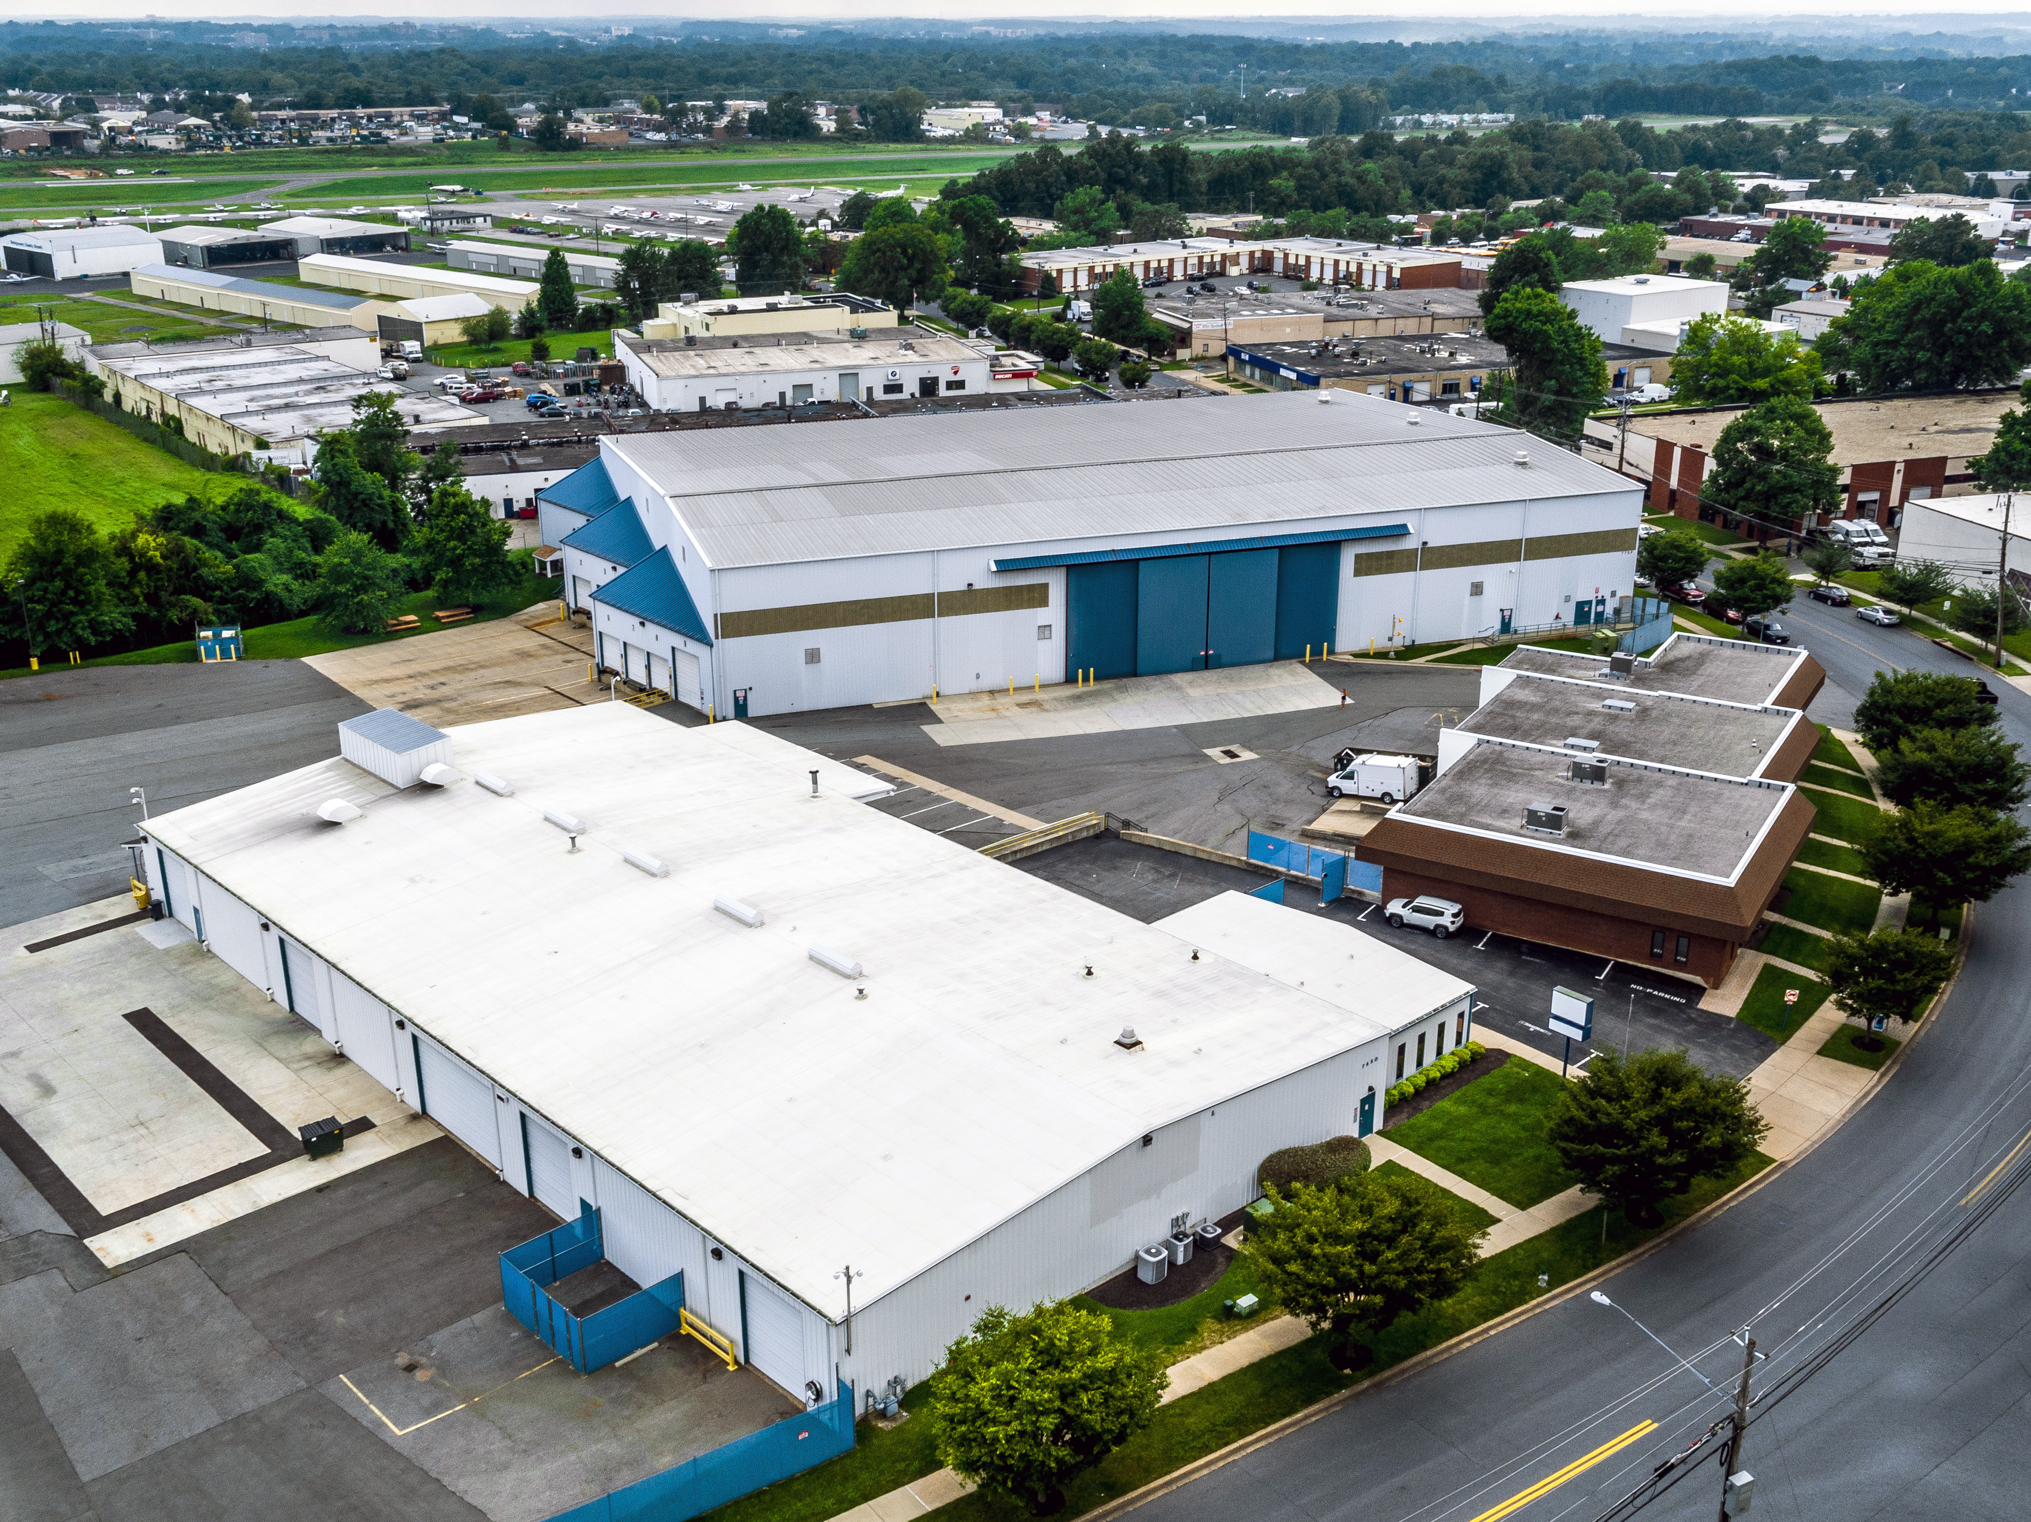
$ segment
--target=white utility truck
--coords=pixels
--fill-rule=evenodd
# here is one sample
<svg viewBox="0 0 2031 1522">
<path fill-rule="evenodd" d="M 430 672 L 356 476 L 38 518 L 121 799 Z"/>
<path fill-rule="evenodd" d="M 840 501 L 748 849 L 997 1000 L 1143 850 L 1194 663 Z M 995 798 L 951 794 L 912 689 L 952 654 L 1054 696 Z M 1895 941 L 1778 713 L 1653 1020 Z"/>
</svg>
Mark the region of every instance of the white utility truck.
<svg viewBox="0 0 2031 1522">
<path fill-rule="evenodd" d="M 1417 791 L 1420 762 L 1413 756 L 1361 752 L 1350 757 L 1343 754 L 1338 768 L 1328 779 L 1328 791 L 1334 798 L 1369 797 L 1391 804 L 1406 800 Z"/>
</svg>

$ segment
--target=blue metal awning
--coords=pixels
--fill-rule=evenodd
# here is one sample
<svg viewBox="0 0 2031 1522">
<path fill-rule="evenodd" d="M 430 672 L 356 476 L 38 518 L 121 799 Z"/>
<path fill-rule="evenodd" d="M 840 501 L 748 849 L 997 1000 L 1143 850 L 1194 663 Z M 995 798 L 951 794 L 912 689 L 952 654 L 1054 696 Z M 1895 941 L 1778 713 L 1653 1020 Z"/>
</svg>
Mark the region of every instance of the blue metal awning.
<svg viewBox="0 0 2031 1522">
<path fill-rule="evenodd" d="M 1001 572 L 1070 565 L 1132 561 L 1320 543 L 1404 536 L 1411 530 L 1402 523 L 1355 528 L 1105 550 L 998 559 L 992 562 L 992 569 Z"/>
</svg>

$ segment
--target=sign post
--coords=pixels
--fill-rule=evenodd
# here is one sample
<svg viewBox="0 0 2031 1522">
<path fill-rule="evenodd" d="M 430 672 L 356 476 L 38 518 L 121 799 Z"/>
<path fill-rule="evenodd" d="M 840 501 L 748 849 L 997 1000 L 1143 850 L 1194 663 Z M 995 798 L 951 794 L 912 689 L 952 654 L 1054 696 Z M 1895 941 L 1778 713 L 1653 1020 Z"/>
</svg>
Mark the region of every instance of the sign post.
<svg viewBox="0 0 2031 1522">
<path fill-rule="evenodd" d="M 1788 1026 L 1792 1007 L 1796 1005 L 1801 992 L 1795 988 L 1785 990 L 1784 1001 L 1787 1007 L 1787 1012 L 1784 1023 L 1783 1029 L 1788 1032 Z"/>
<path fill-rule="evenodd" d="M 1593 997 L 1559 986 L 1552 993 L 1549 1023 L 1551 1031 L 1565 1038 L 1565 1049 L 1562 1061 L 1562 1080 L 1569 1065 L 1571 1044 L 1574 1040 L 1585 1041 L 1591 1039 L 1594 1005 Z"/>
</svg>

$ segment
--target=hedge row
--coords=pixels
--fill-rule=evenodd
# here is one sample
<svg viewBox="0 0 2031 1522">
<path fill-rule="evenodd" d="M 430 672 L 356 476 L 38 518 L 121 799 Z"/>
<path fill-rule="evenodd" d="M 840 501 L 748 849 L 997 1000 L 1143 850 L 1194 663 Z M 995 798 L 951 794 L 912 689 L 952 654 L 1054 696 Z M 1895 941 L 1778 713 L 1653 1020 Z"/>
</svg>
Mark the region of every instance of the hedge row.
<svg viewBox="0 0 2031 1522">
<path fill-rule="evenodd" d="M 1469 1064 L 1485 1053 L 1486 1049 L 1481 1042 L 1470 1040 L 1395 1084 L 1385 1092 L 1385 1105 L 1396 1105 Z"/>
</svg>

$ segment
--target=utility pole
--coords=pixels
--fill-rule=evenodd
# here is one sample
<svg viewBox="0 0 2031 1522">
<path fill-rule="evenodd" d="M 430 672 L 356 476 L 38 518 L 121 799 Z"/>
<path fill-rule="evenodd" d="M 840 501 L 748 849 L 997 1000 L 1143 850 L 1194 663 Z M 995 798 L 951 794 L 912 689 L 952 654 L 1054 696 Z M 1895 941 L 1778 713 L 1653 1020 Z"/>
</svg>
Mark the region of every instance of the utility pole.
<svg viewBox="0 0 2031 1522">
<path fill-rule="evenodd" d="M 1620 442 L 1618 448 L 1617 472 L 1622 473 L 1626 461 L 1626 444 L 1634 400 L 1626 395 L 1618 400 Z"/>
<path fill-rule="evenodd" d="M 1995 637 L 1996 663 L 1998 671 L 2004 670 L 2003 636 L 2005 629 L 2006 598 L 2011 595 L 2007 579 L 2007 563 L 2010 532 L 2009 528 L 2014 492 L 2005 492 L 2003 500 L 2003 521 L 2000 547 Z"/>
<path fill-rule="evenodd" d="M 1743 1438 L 1747 1423 L 1751 1375 L 1756 1357 L 1756 1340 L 1745 1336 L 1745 1358 L 1731 1419 L 1732 1430 L 1723 1467 L 1724 1495 L 1718 1522 L 1729 1522 L 1732 1515 L 1729 1503 L 1728 1482 L 1738 1471 Z"/>
</svg>

